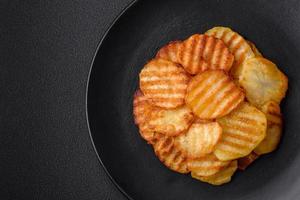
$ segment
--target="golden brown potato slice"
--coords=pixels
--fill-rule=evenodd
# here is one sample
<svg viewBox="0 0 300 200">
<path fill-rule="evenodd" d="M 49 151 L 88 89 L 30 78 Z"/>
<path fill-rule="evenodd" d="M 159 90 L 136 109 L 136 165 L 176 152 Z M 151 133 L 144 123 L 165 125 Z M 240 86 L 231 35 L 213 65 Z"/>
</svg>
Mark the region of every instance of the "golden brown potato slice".
<svg viewBox="0 0 300 200">
<path fill-rule="evenodd" d="M 169 136 L 175 136 L 187 130 L 192 123 L 194 117 L 191 110 L 186 106 L 183 106 L 178 108 L 172 109 L 167 109 L 159 108 L 153 109 L 148 120 L 148 124 L 151 130 L 168 135 Z"/>
<path fill-rule="evenodd" d="M 234 84 L 230 77 L 226 75 L 223 71 L 219 70 L 208 70 L 193 77 L 189 83 L 185 100 L 187 105 L 190 107 L 195 114 L 197 116 L 201 119 L 212 119 L 216 118 L 221 117 L 229 113 L 235 108 L 242 102 L 244 98 L 244 94 L 242 90 Z"/>
<path fill-rule="evenodd" d="M 266 114 L 267 120 L 267 131 L 266 136 L 262 142 L 254 149 L 254 152 L 260 155 L 263 154 L 269 153 L 275 150 L 277 147 L 280 141 L 282 133 L 282 118 L 280 110 L 280 106 L 275 102 L 271 101 L 262 106 L 261 110 Z"/>
<path fill-rule="evenodd" d="M 145 96 L 149 99 L 150 103 L 157 106 L 165 108 L 175 108 L 183 105 L 186 92 L 187 85 L 189 80 L 189 77 L 183 69 L 173 62 L 162 59 L 153 59 L 145 65 L 141 72 L 139 76 L 140 78 L 140 86 L 141 90 Z"/>
<path fill-rule="evenodd" d="M 252 50 L 256 57 L 257 56 L 262 56 L 261 52 L 259 51 L 255 45 L 255 44 L 250 41 L 247 41 L 247 42 L 250 46 Z"/>
<path fill-rule="evenodd" d="M 161 136 L 158 140 L 157 140 L 153 146 L 155 153 L 159 159 L 165 166 L 174 171 L 181 173 L 187 173 L 189 172 L 187 166 L 187 159 L 186 157 L 181 151 L 174 147 L 174 139 L 175 138 L 162 135 Z"/>
<path fill-rule="evenodd" d="M 227 183 L 231 181 L 231 178 L 236 171 L 237 169 L 237 160 L 233 161 L 228 166 L 217 173 L 213 175 L 209 176 L 199 176 L 195 173 L 193 172 L 191 173 L 192 177 L 199 180 L 203 182 L 206 182 L 213 185 L 221 185 Z"/>
<path fill-rule="evenodd" d="M 243 170 L 244 170 L 252 163 L 258 158 L 259 158 L 259 155 L 255 154 L 257 153 L 251 152 L 250 154 L 244 157 L 238 159 L 238 169 Z"/>
<path fill-rule="evenodd" d="M 246 93 L 246 97 L 250 103 L 256 106 L 260 106 L 267 102 L 272 100 L 278 103 L 284 98 L 287 90 L 288 84 L 288 80 L 286 76 L 279 70 L 275 64 L 268 60 L 262 57 L 252 58 L 247 60 L 243 63 L 239 78 L 239 84 L 244 88 Z"/>
<path fill-rule="evenodd" d="M 205 35 L 196 34 L 193 35 L 183 42 L 178 51 L 178 60 L 180 64 L 184 67 L 186 71 L 193 75 L 208 69 L 221 69 L 225 71 L 229 71 L 232 65 L 234 57 L 224 43 L 224 42 L 214 37 L 209 36 Z"/>
<path fill-rule="evenodd" d="M 226 161 L 228 160 L 232 160 L 243 157 L 251 153 L 261 141 L 265 138 L 266 134 L 267 121 L 265 114 L 253 106 L 248 103 L 243 103 L 232 112 L 226 116 L 217 120 L 221 126 L 223 130 L 222 137 L 220 141 L 216 146 L 214 153 L 218 158 L 218 159 Z"/>
<path fill-rule="evenodd" d="M 215 174 L 221 170 L 229 165 L 231 161 L 220 161 L 214 154 L 210 154 L 203 157 L 194 159 L 189 159 L 188 162 L 188 169 L 194 174 L 198 176 L 210 176 Z"/>
<path fill-rule="evenodd" d="M 179 62 L 177 58 L 177 55 L 179 48 L 181 44 L 181 41 L 173 41 L 168 44 L 164 46 L 157 52 L 156 57 L 156 58 L 160 58 L 171 61 L 176 63 L 180 63 Z"/>
<path fill-rule="evenodd" d="M 136 125 L 138 125 L 140 134 L 141 134 L 142 138 L 146 140 L 148 143 L 152 143 L 155 138 L 155 132 L 149 128 L 148 119 L 150 115 L 150 114 L 154 108 L 148 101 L 146 97 L 144 96 L 140 90 L 137 90 L 134 95 L 133 108 L 134 120 Z"/>
<path fill-rule="evenodd" d="M 206 32 L 205 34 L 221 39 L 228 47 L 230 51 L 234 56 L 234 63 L 231 71 L 232 75 L 236 78 L 238 77 L 238 72 L 241 64 L 247 59 L 255 57 L 255 55 L 251 48 L 251 47 L 243 37 L 229 28 L 225 27 L 214 27 Z"/>
<path fill-rule="evenodd" d="M 186 154 L 188 158 L 197 158 L 202 157 L 208 154 L 212 153 L 217 143 L 221 137 L 222 133 L 222 129 L 220 125 L 216 122 L 210 122 L 208 123 L 193 123 L 186 133 L 180 135 L 175 138 L 175 144 L 178 148 L 182 150 L 182 152 Z"/>
</svg>

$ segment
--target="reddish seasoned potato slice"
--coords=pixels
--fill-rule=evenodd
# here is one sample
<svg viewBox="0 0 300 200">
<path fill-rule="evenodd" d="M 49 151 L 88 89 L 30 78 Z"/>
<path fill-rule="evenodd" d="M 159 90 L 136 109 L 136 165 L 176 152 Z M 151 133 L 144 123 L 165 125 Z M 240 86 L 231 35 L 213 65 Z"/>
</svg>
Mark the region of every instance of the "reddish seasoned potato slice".
<svg viewBox="0 0 300 200">
<path fill-rule="evenodd" d="M 168 44 L 164 46 L 157 52 L 156 57 L 156 58 L 160 58 L 171 61 L 177 63 L 179 63 L 177 56 L 179 48 L 181 44 L 181 41 L 173 41 Z"/>
<path fill-rule="evenodd" d="M 183 41 L 182 45 L 179 47 L 178 54 L 177 58 L 178 58 L 180 64 L 184 67 L 186 71 L 193 75 L 208 69 L 221 69 L 225 71 L 229 71 L 233 63 L 234 57 L 230 52 L 224 42 L 214 37 L 205 35 L 195 34 L 188 38 L 187 40 Z"/>
</svg>

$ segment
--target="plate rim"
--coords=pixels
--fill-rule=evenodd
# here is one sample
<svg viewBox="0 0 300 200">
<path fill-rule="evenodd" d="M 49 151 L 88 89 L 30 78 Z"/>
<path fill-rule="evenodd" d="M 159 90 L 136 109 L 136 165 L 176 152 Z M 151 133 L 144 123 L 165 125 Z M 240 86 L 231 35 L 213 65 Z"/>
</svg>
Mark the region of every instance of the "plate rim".
<svg viewBox="0 0 300 200">
<path fill-rule="evenodd" d="M 106 175 L 108 176 L 110 180 L 113 184 L 123 196 L 129 200 L 134 200 L 133 198 L 129 196 L 125 190 L 118 184 L 108 171 L 101 158 L 95 145 L 90 126 L 90 123 L 88 109 L 88 103 L 89 85 L 92 71 L 93 71 L 95 60 L 101 47 L 103 43 L 106 39 L 108 35 L 111 30 L 123 15 L 140 0 L 133 0 L 123 8 L 117 15 L 106 30 L 98 43 L 94 54 L 91 62 L 86 83 L 85 105 L 85 109 L 86 121 L 88 129 L 90 140 L 92 144 L 94 151 L 96 154 L 98 161 L 104 170 Z"/>
</svg>

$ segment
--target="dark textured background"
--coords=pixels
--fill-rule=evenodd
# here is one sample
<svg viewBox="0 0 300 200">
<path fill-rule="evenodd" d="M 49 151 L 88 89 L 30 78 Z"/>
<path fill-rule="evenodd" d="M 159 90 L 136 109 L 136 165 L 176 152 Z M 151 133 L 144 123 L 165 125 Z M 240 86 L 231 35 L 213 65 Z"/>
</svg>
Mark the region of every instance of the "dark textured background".
<svg viewBox="0 0 300 200">
<path fill-rule="evenodd" d="M 112 184 L 98 161 L 90 140 L 85 115 L 85 106 L 86 84 L 91 62 L 98 43 L 105 31 L 117 15 L 131 0 L 48 0 L 41 1 L 33 0 L 29 1 L 19 0 L 0 0 L 0 7 L 0 199 L 59 199 L 63 200 L 78 199 L 82 200 L 95 199 L 121 199 L 125 199 Z"/>
</svg>

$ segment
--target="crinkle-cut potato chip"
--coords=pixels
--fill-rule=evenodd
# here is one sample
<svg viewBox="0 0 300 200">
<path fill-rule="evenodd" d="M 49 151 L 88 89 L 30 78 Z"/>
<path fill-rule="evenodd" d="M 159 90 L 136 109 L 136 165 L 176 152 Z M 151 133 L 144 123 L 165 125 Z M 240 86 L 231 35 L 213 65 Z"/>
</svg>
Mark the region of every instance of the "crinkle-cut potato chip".
<svg viewBox="0 0 300 200">
<path fill-rule="evenodd" d="M 140 125 L 138 124 L 142 124 L 146 122 L 149 115 L 153 109 L 153 106 L 149 103 L 147 99 L 140 90 L 138 90 L 134 93 L 133 106 L 133 111 L 135 124 Z"/>
<path fill-rule="evenodd" d="M 144 140 L 145 139 L 148 143 L 152 143 L 155 138 L 155 132 L 152 130 L 150 128 L 148 124 L 148 119 L 151 112 L 154 108 L 148 101 L 146 97 L 144 96 L 140 90 L 137 90 L 134 95 L 133 106 L 133 111 L 135 124 L 138 125 L 140 134 Z"/>
<path fill-rule="evenodd" d="M 160 58 L 171 61 L 177 63 L 179 63 L 177 56 L 178 51 L 181 44 L 181 41 L 173 41 L 164 46 L 157 52 L 156 57 L 156 58 Z"/>
<path fill-rule="evenodd" d="M 224 42 L 214 37 L 209 36 L 201 34 L 196 34 L 183 41 L 179 48 L 177 57 L 180 64 L 184 67 L 186 71 L 193 75 L 208 69 L 221 69 L 225 71 L 229 71 L 232 66 L 234 60 L 234 56 L 230 52 Z"/>
<path fill-rule="evenodd" d="M 258 158 L 259 158 L 259 155 L 255 154 L 257 153 L 251 152 L 250 154 L 244 157 L 238 159 L 238 169 L 243 170 L 244 170 L 252 163 Z"/>
<path fill-rule="evenodd" d="M 219 159 L 224 161 L 237 159 L 245 156 L 251 153 L 266 136 L 267 120 L 265 114 L 253 106 L 248 103 L 244 102 L 239 107 L 234 110 L 229 114 L 217 120 L 217 121 L 221 126 L 223 130 L 222 136 L 220 142 L 216 146 L 214 153 Z"/>
<path fill-rule="evenodd" d="M 243 37 L 229 28 L 225 27 L 214 27 L 206 32 L 205 34 L 221 39 L 228 47 L 230 51 L 234 56 L 234 61 L 233 66 L 231 70 L 232 75 L 236 78 L 238 77 L 238 72 L 241 64 L 247 59 L 255 57 L 255 55 L 251 48 L 251 47 Z"/>
<path fill-rule="evenodd" d="M 215 174 L 221 170 L 229 165 L 231 161 L 220 161 L 214 154 L 210 154 L 203 157 L 194 159 L 189 159 L 188 162 L 188 169 L 194 174 L 198 176 L 210 176 Z"/>
<path fill-rule="evenodd" d="M 221 137 L 222 133 L 222 129 L 220 125 L 216 122 L 211 122 L 207 123 L 193 123 L 190 127 L 186 133 L 180 135 L 175 138 L 175 146 L 182 150 L 182 152 L 186 154 L 188 158 L 197 158 L 202 157 L 213 152 L 216 145 Z"/>
<path fill-rule="evenodd" d="M 166 108 L 175 108 L 180 106 L 184 104 L 184 99 L 186 92 L 187 85 L 189 80 L 189 77 L 182 67 L 170 61 L 162 59 L 154 59 L 147 63 L 140 73 L 139 78 L 140 76 L 140 88 L 143 93 L 149 100 L 151 104 L 161 107 Z"/>
<path fill-rule="evenodd" d="M 237 86 L 233 82 L 228 75 L 227 75 L 221 70 L 208 70 L 197 75 L 193 77 L 189 83 L 187 90 L 187 94 L 185 99 L 186 103 L 192 110 L 195 115 L 201 119 L 212 119 L 216 118 L 221 117 L 229 113 L 241 103 L 244 99 L 244 94 L 242 90 Z"/>
<path fill-rule="evenodd" d="M 270 101 L 261 107 L 261 110 L 266 114 L 267 120 L 267 129 L 266 136 L 262 142 L 254 149 L 254 152 L 260 155 L 263 154 L 269 153 L 275 150 L 277 147 L 280 141 L 282 133 L 282 118 L 280 110 L 280 106 L 275 102 L 274 101 Z"/>
<path fill-rule="evenodd" d="M 252 50 L 256 57 L 257 56 L 262 56 L 261 52 L 259 51 L 253 42 L 249 41 L 246 42 L 250 45 L 250 46 Z"/>
<path fill-rule="evenodd" d="M 174 139 L 175 138 L 162 135 L 156 142 L 153 146 L 155 154 L 156 154 L 159 159 L 165 166 L 174 171 L 181 173 L 188 173 L 189 171 L 187 167 L 187 159 L 185 155 L 179 150 L 174 146 Z"/>
<path fill-rule="evenodd" d="M 148 124 L 151 130 L 170 136 L 175 136 L 187 130 L 192 123 L 194 118 L 192 111 L 186 106 L 184 106 L 177 108 L 173 109 L 169 109 L 157 108 L 153 109 L 148 119 Z"/>
<path fill-rule="evenodd" d="M 191 173 L 192 177 L 201 181 L 204 182 L 214 185 L 218 186 L 229 182 L 231 181 L 231 178 L 236 171 L 237 169 L 237 161 L 235 160 L 236 161 L 232 161 L 228 166 L 217 173 L 213 175 L 209 176 L 199 176 L 193 172 Z"/>
<path fill-rule="evenodd" d="M 288 80 L 286 76 L 279 70 L 275 64 L 268 60 L 262 57 L 256 57 L 247 60 L 243 63 L 241 71 L 239 77 L 239 84 L 244 88 L 246 93 L 246 97 L 250 103 L 256 106 L 260 106 L 267 102 L 272 100 L 278 103 L 284 98 L 287 90 L 288 84 Z"/>
</svg>

